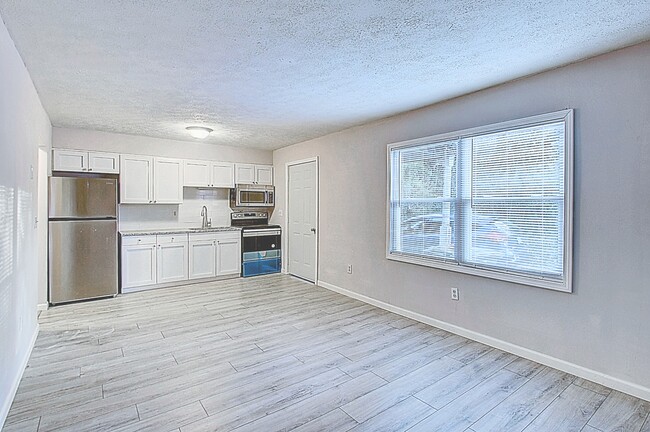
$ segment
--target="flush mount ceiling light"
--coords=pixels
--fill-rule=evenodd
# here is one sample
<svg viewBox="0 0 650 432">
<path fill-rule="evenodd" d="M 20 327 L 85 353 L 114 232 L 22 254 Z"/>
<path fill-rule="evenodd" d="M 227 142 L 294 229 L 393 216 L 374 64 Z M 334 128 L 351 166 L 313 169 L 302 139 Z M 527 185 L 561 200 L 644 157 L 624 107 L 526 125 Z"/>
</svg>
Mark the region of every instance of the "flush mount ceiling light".
<svg viewBox="0 0 650 432">
<path fill-rule="evenodd" d="M 188 126 L 190 127 L 186 127 L 186 129 L 192 137 L 199 139 L 203 139 L 207 137 L 213 130 L 213 129 L 207 127 L 197 126 Z"/>
</svg>

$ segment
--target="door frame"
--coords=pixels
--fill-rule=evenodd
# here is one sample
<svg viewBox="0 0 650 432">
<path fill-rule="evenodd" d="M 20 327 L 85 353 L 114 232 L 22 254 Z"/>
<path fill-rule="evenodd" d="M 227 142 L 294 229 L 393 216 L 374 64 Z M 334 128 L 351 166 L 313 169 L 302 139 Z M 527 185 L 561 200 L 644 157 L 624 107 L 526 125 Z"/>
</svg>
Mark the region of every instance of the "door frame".
<svg viewBox="0 0 650 432">
<path fill-rule="evenodd" d="M 291 166 L 299 165 L 307 163 L 315 162 L 316 166 L 316 217 L 315 260 L 315 276 L 314 285 L 319 285 L 319 256 L 320 216 L 320 169 L 319 156 L 287 162 L 285 165 L 285 212 L 286 229 L 287 235 L 283 236 L 286 238 L 285 244 L 283 261 L 286 265 L 284 271 L 285 273 L 290 274 L 289 267 L 289 249 L 290 235 L 288 235 L 289 215 L 289 183 L 290 179 L 289 170 Z"/>
<path fill-rule="evenodd" d="M 37 310 L 42 311 L 47 310 L 49 306 L 49 228 L 48 212 L 49 196 L 48 180 L 51 173 L 50 169 L 50 160 L 51 150 L 43 146 L 38 146 L 38 154 L 36 175 L 37 181 L 37 218 L 38 258 L 38 296 Z"/>
</svg>

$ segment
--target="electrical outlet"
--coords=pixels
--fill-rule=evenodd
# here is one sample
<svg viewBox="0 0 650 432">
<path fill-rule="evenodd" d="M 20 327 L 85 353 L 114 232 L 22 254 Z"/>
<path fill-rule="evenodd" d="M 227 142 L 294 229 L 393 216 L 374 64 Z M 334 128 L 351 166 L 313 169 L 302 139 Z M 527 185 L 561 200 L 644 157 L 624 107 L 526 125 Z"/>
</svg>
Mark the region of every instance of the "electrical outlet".
<svg viewBox="0 0 650 432">
<path fill-rule="evenodd" d="M 352 264 L 348 264 L 347 268 L 347 272 L 348 274 L 352 274 Z"/>
<path fill-rule="evenodd" d="M 452 287 L 451 290 L 451 299 L 457 301 L 459 300 L 459 289 L 454 287 Z"/>
</svg>

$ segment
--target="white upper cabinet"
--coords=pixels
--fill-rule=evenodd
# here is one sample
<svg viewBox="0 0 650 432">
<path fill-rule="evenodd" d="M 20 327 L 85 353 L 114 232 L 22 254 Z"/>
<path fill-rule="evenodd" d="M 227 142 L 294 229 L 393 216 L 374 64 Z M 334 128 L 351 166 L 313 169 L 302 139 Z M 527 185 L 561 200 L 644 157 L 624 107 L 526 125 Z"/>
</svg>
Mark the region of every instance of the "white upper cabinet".
<svg viewBox="0 0 650 432">
<path fill-rule="evenodd" d="M 73 150 L 53 149 L 53 159 L 52 170 L 57 171 L 64 171 L 83 172 L 87 171 L 88 165 L 88 152 Z"/>
<path fill-rule="evenodd" d="M 234 187 L 234 164 L 225 162 L 214 162 L 206 161 L 184 160 L 184 181 L 183 185 L 189 187 L 203 187 L 230 188 Z"/>
<path fill-rule="evenodd" d="M 241 164 L 237 163 L 235 166 L 235 182 L 238 184 L 251 184 L 255 183 L 255 165 L 251 164 Z"/>
<path fill-rule="evenodd" d="M 238 184 L 248 184 L 273 185 L 273 167 L 269 165 L 239 164 L 235 164 L 235 182 Z"/>
<path fill-rule="evenodd" d="M 153 158 L 148 156 L 130 155 L 121 155 L 120 160 L 120 203 L 130 204 L 137 203 L 145 203 L 143 204 L 153 203 Z"/>
<path fill-rule="evenodd" d="M 255 165 L 256 183 L 262 185 L 273 185 L 273 167 L 265 165 Z"/>
<path fill-rule="evenodd" d="M 184 160 L 184 181 L 183 185 L 189 187 L 209 187 L 211 183 L 211 163 L 206 161 Z"/>
<path fill-rule="evenodd" d="M 89 152 L 88 155 L 88 171 L 92 172 L 103 173 L 112 173 L 117 174 L 120 172 L 119 163 L 119 154 L 115 153 Z"/>
<path fill-rule="evenodd" d="M 212 162 L 211 165 L 211 186 L 214 187 L 229 188 L 233 188 L 235 183 L 234 172 L 234 163 L 222 163 Z"/>
<path fill-rule="evenodd" d="M 81 172 L 112 173 L 119 173 L 119 155 L 115 153 L 91 152 L 79 150 L 53 149 L 53 160 L 52 169 L 56 171 Z"/>
<path fill-rule="evenodd" d="M 120 180 L 120 203 L 125 204 L 182 204 L 183 166 L 183 161 L 178 159 L 158 158 L 136 155 L 121 155 L 120 162 L 121 175 Z"/>
<path fill-rule="evenodd" d="M 158 158 L 154 158 L 154 186 L 153 191 L 154 203 L 161 204 L 180 204 L 183 200 L 183 161 L 178 159 Z"/>
</svg>

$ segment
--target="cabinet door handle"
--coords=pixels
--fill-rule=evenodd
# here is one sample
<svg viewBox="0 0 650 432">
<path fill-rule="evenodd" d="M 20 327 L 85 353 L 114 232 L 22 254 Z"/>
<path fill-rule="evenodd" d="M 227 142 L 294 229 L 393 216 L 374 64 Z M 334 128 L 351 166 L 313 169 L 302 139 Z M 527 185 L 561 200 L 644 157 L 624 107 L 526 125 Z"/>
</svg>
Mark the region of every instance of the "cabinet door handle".
<svg viewBox="0 0 650 432">
<path fill-rule="evenodd" d="M 92 171 L 92 168 L 88 168 L 88 171 Z"/>
</svg>

